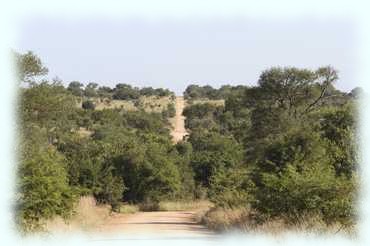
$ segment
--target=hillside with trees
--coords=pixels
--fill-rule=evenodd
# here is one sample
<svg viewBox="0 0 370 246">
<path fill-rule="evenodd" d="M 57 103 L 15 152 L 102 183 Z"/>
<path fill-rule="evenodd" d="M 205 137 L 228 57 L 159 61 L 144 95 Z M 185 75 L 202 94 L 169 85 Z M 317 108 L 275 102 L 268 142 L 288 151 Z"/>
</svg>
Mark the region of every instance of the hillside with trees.
<svg viewBox="0 0 370 246">
<path fill-rule="evenodd" d="M 48 81 L 42 78 L 48 70 L 34 53 L 28 53 L 15 55 L 18 68 L 19 92 L 18 117 L 19 141 L 17 175 L 16 215 L 17 223 L 22 232 L 40 231 L 47 220 L 60 216 L 67 220 L 73 217 L 76 204 L 81 196 L 90 195 L 99 203 L 110 205 L 112 211 L 119 212 L 123 203 L 136 204 L 147 210 L 156 210 L 160 201 L 179 201 L 187 203 L 199 200 L 210 200 L 214 206 L 203 216 L 203 222 L 212 229 L 221 230 L 236 228 L 255 230 L 272 221 L 281 221 L 283 228 L 298 227 L 305 223 L 305 229 L 318 228 L 323 231 L 336 225 L 340 230 L 351 231 L 356 223 L 356 212 L 355 207 L 359 182 L 357 170 L 359 161 L 356 139 L 357 117 L 357 101 L 362 92 L 359 87 L 347 94 L 336 89 L 337 71 L 330 67 L 322 67 L 315 70 L 292 68 L 271 68 L 262 72 L 255 86 L 223 86 L 218 89 L 207 86 L 190 85 L 183 94 L 188 103 L 184 110 L 185 126 L 190 134 L 184 140 L 174 144 L 170 134 L 171 127 L 169 119 L 175 115 L 175 109 L 173 105 L 174 93 L 167 89 L 147 87 L 141 88 L 121 83 L 112 88 L 94 83 L 83 84 L 74 80 L 66 86 L 59 80 Z M 132 109 L 122 106 L 103 107 L 97 108 L 105 99 L 120 105 L 133 104 Z M 147 104 L 148 98 L 167 101 L 159 107 L 157 101 Z M 206 100 L 224 100 L 223 104 L 210 104 Z M 203 99 L 206 103 L 192 103 Z M 85 130 L 89 134 L 82 134 L 81 129 Z"/>
</svg>

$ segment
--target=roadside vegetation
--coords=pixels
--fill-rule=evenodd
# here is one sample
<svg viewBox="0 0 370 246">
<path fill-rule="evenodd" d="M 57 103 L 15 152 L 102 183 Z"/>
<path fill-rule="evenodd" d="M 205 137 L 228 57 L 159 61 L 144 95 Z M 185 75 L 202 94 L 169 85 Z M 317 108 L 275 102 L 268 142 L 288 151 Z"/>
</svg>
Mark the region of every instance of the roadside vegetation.
<svg viewBox="0 0 370 246">
<path fill-rule="evenodd" d="M 41 230 L 47 222 L 57 216 L 67 220 L 73 218 L 75 210 L 81 196 L 93 196 L 98 203 L 110 205 L 113 211 L 118 211 L 122 202 L 146 204 L 158 204 L 160 200 L 190 199 L 193 192 L 191 168 L 187 166 L 186 158 L 179 154 L 178 146 L 173 146 L 170 135 L 168 118 L 173 116 L 175 110 L 171 106 L 163 107 L 162 111 L 128 110 L 124 108 L 109 108 L 97 110 L 93 101 L 80 108 L 77 103 L 84 99 L 89 103 L 93 96 L 92 89 L 99 90 L 96 86 L 88 86 L 83 90 L 77 92 L 87 94 L 83 96 L 64 86 L 59 80 L 47 81 L 40 78 L 47 72 L 39 58 L 32 53 L 16 54 L 19 69 L 20 97 L 18 109 L 19 117 L 18 127 L 19 131 L 19 158 L 16 203 L 16 219 L 20 229 L 25 232 Z M 117 91 L 110 92 L 113 98 L 118 97 L 115 93 L 120 95 L 121 99 L 134 100 L 139 99 L 141 95 L 169 99 L 169 90 L 142 89 L 132 88 L 128 86 L 117 86 Z M 124 87 L 130 96 L 124 97 Z"/>
<path fill-rule="evenodd" d="M 225 106 L 212 103 L 191 104 L 183 111 L 186 118 L 186 126 L 190 132 L 189 141 L 192 147 L 190 165 L 194 172 L 195 185 L 206 191 L 208 199 L 216 205 L 204 216 L 203 221 L 211 228 L 219 230 L 243 229 L 247 231 L 282 231 L 300 228 L 307 231 L 325 231 L 332 230 L 353 231 L 356 221 L 356 203 L 358 183 L 358 147 L 356 142 L 357 110 L 357 101 L 362 89 L 356 88 L 348 94 L 335 89 L 334 84 L 338 77 L 337 73 L 332 67 L 323 67 L 314 71 L 305 69 L 289 68 L 273 68 L 263 71 L 256 86 L 250 87 L 243 86 L 229 87 L 226 94 L 224 86 L 218 90 L 208 86 L 202 87 L 190 85 L 186 90 L 187 96 L 194 100 L 200 100 L 205 97 L 209 99 L 225 98 Z"/>
<path fill-rule="evenodd" d="M 362 91 L 358 87 L 348 94 L 335 89 L 334 84 L 338 77 L 337 73 L 332 67 L 325 67 L 314 70 L 291 68 L 273 68 L 263 71 L 256 86 L 224 86 L 218 89 L 207 86 L 190 85 L 183 95 L 189 102 L 183 113 L 186 118 L 185 125 L 190 134 L 186 139 L 175 144 L 171 140 L 169 119 L 175 115 L 174 94 L 167 89 L 139 88 L 126 84 L 118 84 L 113 88 L 90 83 L 85 86 L 79 82 L 71 82 L 66 88 L 59 79 L 49 81 L 41 78 L 48 72 L 37 56 L 31 52 L 24 54 L 15 54 L 19 69 L 18 76 L 20 86 L 18 107 L 19 155 L 16 203 L 16 220 L 20 230 L 25 233 L 42 230 L 50 220 L 61 218 L 67 221 L 74 220 L 82 197 L 89 196 L 99 205 L 107 207 L 113 212 L 132 213 L 137 211 L 170 210 L 208 210 L 201 220 L 211 228 L 222 231 L 238 228 L 248 231 L 268 230 L 274 226 L 280 229 L 303 228 L 303 230 L 323 231 L 334 227 L 341 231 L 352 231 L 356 223 L 356 201 L 358 186 L 358 147 L 356 142 L 357 108 L 356 103 Z"/>
</svg>

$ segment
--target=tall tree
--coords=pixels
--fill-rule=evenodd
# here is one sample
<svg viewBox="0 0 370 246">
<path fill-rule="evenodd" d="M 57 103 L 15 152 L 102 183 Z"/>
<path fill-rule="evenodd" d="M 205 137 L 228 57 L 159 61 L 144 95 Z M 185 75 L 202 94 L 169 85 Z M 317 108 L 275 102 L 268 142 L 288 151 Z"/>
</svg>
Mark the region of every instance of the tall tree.
<svg viewBox="0 0 370 246">
<path fill-rule="evenodd" d="M 32 52 L 28 50 L 28 52 L 24 54 L 20 54 L 16 52 L 14 52 L 16 62 L 18 79 L 21 82 L 31 83 L 35 83 L 35 78 L 42 75 L 46 75 L 48 73 L 48 69 L 44 66 L 40 58 Z"/>
</svg>

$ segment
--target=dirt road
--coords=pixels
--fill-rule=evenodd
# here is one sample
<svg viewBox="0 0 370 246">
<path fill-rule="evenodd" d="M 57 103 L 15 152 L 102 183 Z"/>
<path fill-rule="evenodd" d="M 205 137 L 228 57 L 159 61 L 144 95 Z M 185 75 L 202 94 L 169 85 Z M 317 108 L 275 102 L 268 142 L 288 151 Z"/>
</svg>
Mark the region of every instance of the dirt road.
<svg viewBox="0 0 370 246">
<path fill-rule="evenodd" d="M 210 231 L 204 226 L 195 221 L 196 212 L 192 211 L 172 211 L 168 212 L 140 212 L 132 214 L 116 214 L 110 218 L 107 222 L 100 226 L 99 231 L 105 234 L 110 233 L 108 234 L 133 235 L 150 235 L 177 236 L 208 237 L 216 234 Z"/>
<path fill-rule="evenodd" d="M 185 128 L 185 118 L 182 114 L 183 110 L 185 106 L 185 101 L 183 97 L 177 96 L 179 97 L 176 97 L 175 105 L 176 113 L 175 117 L 171 119 L 171 124 L 172 122 L 173 129 L 171 132 L 172 138 L 173 136 L 173 141 L 176 143 L 182 140 L 185 135 L 187 135 L 187 132 Z"/>
</svg>

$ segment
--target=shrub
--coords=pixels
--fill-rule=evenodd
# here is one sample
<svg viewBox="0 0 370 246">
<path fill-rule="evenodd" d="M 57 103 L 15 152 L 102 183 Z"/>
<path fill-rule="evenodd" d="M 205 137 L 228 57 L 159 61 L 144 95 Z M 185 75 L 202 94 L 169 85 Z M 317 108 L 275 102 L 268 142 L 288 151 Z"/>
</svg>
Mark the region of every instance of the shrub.
<svg viewBox="0 0 370 246">
<path fill-rule="evenodd" d="M 164 118 L 170 118 L 175 117 L 176 113 L 176 111 L 175 107 L 173 103 L 171 103 L 167 105 L 167 109 L 162 111 L 162 114 Z"/>
<path fill-rule="evenodd" d="M 196 182 L 206 187 L 209 187 L 210 181 L 213 175 L 217 174 L 217 172 L 221 172 L 223 169 L 232 168 L 240 165 L 242 161 L 243 155 L 240 145 L 232 137 L 226 136 L 216 133 L 193 132 L 190 136 L 189 140 L 193 146 L 193 152 L 190 164 L 194 171 L 195 176 L 194 177 Z"/>
<path fill-rule="evenodd" d="M 19 177 L 19 198 L 17 202 L 18 219 L 18 223 L 23 231 L 32 231 L 41 229 L 45 220 L 50 219 L 58 215 L 63 217 L 67 217 L 71 214 L 75 200 L 75 196 L 73 190 L 68 185 L 67 173 L 64 167 L 65 163 L 65 159 L 53 149 L 49 147 L 46 149 L 34 149 L 26 154 L 20 164 L 18 173 Z"/>
<path fill-rule="evenodd" d="M 340 222 L 345 225 L 349 225 L 353 223 L 355 215 L 354 206 L 355 195 L 354 182 L 349 180 L 336 178 L 334 170 L 330 167 L 317 163 L 317 165 L 306 167 L 303 171 L 299 172 L 294 165 L 288 165 L 281 175 L 264 173 L 262 176 L 262 185 L 256 194 L 256 201 L 253 206 L 258 210 L 271 216 L 285 216 L 292 221 L 296 221 L 301 215 L 309 213 L 322 215 L 324 220 L 329 224 L 336 222 Z"/>
<path fill-rule="evenodd" d="M 211 177 L 210 185 L 208 193 L 210 201 L 212 202 L 217 206 L 226 208 L 230 208 L 245 207 L 252 202 L 253 198 L 253 194 L 254 184 L 249 177 L 249 175 L 246 169 L 238 168 L 231 168 L 229 169 L 221 169 Z"/>
<path fill-rule="evenodd" d="M 356 140 L 356 125 L 357 121 L 353 107 L 353 105 L 346 105 L 338 109 L 334 108 L 330 108 L 322 112 L 318 113 L 318 117 L 320 117 L 319 131 L 324 139 L 325 139 L 328 151 L 332 164 L 336 171 L 337 175 L 344 175 L 348 177 L 351 177 L 358 167 L 358 148 Z"/>
</svg>

